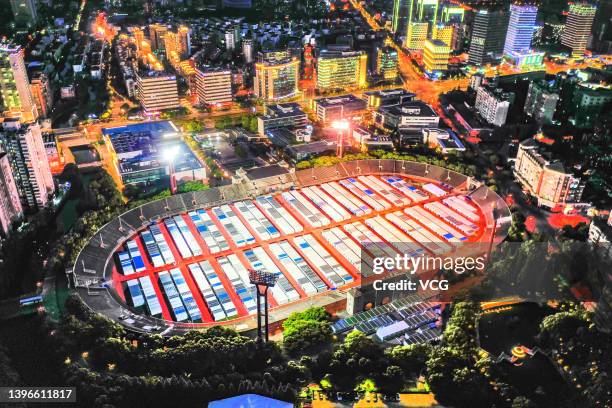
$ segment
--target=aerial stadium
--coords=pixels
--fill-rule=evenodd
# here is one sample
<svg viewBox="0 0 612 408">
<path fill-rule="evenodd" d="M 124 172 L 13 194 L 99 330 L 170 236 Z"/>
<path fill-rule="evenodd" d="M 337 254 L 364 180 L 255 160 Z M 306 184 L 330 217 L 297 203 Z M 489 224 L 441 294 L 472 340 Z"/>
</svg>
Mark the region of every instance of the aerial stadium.
<svg viewBox="0 0 612 408">
<path fill-rule="evenodd" d="M 120 323 L 131 330 L 169 335 L 182 334 L 191 329 L 222 325 L 241 331 L 253 330 L 257 324 L 254 288 L 249 281 L 249 271 L 262 270 L 277 274 L 279 280 L 268 295 L 271 326 L 278 325 L 291 313 L 312 306 L 323 306 L 332 313 L 351 314 L 389 301 L 364 298 L 363 291 L 355 291 L 362 283 L 361 269 L 368 258 L 367 243 L 373 244 L 389 255 L 405 252 L 402 242 L 418 252 L 440 254 L 464 243 L 497 244 L 505 238 L 511 219 L 507 205 L 496 193 L 470 177 L 430 164 L 393 160 L 359 160 L 330 167 L 310 169 L 241 182 L 208 190 L 181 194 L 148 203 L 124 213 L 101 228 L 81 251 L 72 271 L 75 290 L 91 309 Z"/>
</svg>

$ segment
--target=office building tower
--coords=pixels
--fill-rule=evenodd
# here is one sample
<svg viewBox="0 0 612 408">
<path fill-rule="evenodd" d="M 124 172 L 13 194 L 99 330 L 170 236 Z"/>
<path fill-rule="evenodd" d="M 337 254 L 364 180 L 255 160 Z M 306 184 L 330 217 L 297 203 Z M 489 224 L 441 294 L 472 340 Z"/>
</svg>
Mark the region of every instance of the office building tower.
<svg viewBox="0 0 612 408">
<path fill-rule="evenodd" d="M 247 9 L 252 7 L 252 0 L 222 0 L 222 6 L 225 8 L 230 8 Z"/>
<path fill-rule="evenodd" d="M 612 16 L 612 0 L 603 0 L 598 3 L 597 10 L 592 29 L 592 50 L 602 54 L 612 54 L 612 19 L 609 17 Z"/>
<path fill-rule="evenodd" d="M 53 105 L 53 93 L 47 75 L 41 72 L 37 72 L 32 75 L 30 83 L 30 88 L 32 97 L 37 108 L 37 110 L 41 117 L 46 118 Z"/>
<path fill-rule="evenodd" d="M 532 117 L 537 122 L 541 124 L 546 124 L 551 123 L 554 115 L 559 97 L 558 93 L 554 92 L 546 81 L 534 81 L 530 83 L 523 112 Z"/>
<path fill-rule="evenodd" d="M 506 55 L 516 52 L 524 51 L 530 49 L 534 31 L 538 8 L 536 6 L 511 4 L 510 9 L 510 15 L 508 29 L 505 42 L 504 51 Z"/>
<path fill-rule="evenodd" d="M 157 24 L 149 24 L 149 37 L 152 50 L 157 51 L 164 50 L 165 47 L 163 38 L 168 31 L 168 27 L 165 25 L 155 23 Z"/>
<path fill-rule="evenodd" d="M 394 48 L 387 46 L 377 49 L 376 72 L 380 77 L 386 81 L 395 81 L 398 76 L 398 56 L 397 52 Z"/>
<path fill-rule="evenodd" d="M 575 203 L 580 201 L 585 185 L 584 181 L 570 172 L 566 171 L 562 163 L 558 161 L 552 161 L 542 154 L 540 144 L 534 139 L 528 139 L 520 143 L 514 168 L 514 175 L 521 185 L 537 198 L 538 205 L 553 208 L 560 204 Z"/>
<path fill-rule="evenodd" d="M 596 7 L 585 3 L 576 3 L 570 5 L 568 14 L 561 38 L 561 44 L 572 49 L 572 56 L 583 56 L 589 41 L 592 27 L 596 12 Z"/>
<path fill-rule="evenodd" d="M 251 39 L 244 39 L 242 42 L 242 49 L 245 63 L 252 63 L 253 61 L 253 40 Z"/>
<path fill-rule="evenodd" d="M 317 75 L 317 89 L 321 90 L 342 89 L 362 87 L 366 86 L 367 64 L 367 54 L 361 51 L 334 51 L 322 50 L 318 58 Z"/>
<path fill-rule="evenodd" d="M 433 26 L 437 24 L 438 16 L 438 0 L 409 0 L 405 43 L 404 46 L 412 51 L 419 51 L 423 49 L 424 43 L 430 34 Z"/>
<path fill-rule="evenodd" d="M 142 50 L 143 44 L 144 46 L 145 38 L 144 33 L 142 29 L 138 27 L 134 27 L 132 31 L 133 36 L 137 51 L 140 53 Z M 148 41 L 146 44 L 149 48 L 150 50 L 150 44 Z"/>
<path fill-rule="evenodd" d="M 443 42 L 448 45 L 451 51 L 459 50 L 461 47 L 462 33 L 462 29 L 460 25 L 456 23 L 449 24 L 439 23 L 433 29 L 431 38 L 434 40 L 439 40 Z"/>
<path fill-rule="evenodd" d="M 609 109 L 612 102 L 612 87 L 598 83 L 588 83 L 584 82 L 577 85 L 574 90 L 571 103 L 574 114 L 571 120 L 574 125 L 579 128 L 590 128 L 594 126 L 597 120 L 604 112 L 604 110 Z"/>
<path fill-rule="evenodd" d="M 15 122 L 10 129 L 4 126 L 4 130 L 0 135 L 0 149 L 7 152 L 12 171 L 17 187 L 22 205 L 31 209 L 42 208 L 46 205 L 55 188 L 44 144 L 40 125 L 36 122 L 27 124 Z"/>
<path fill-rule="evenodd" d="M 0 112 L 4 112 L 8 111 L 12 114 L 20 114 L 24 121 L 34 121 L 37 117 L 37 110 L 31 94 L 30 85 L 24 60 L 24 51 L 20 46 L 16 46 L 6 43 L 0 43 Z"/>
<path fill-rule="evenodd" d="M 180 26 L 177 31 L 177 48 L 180 59 L 186 59 L 190 57 L 191 51 L 191 29 L 186 26 Z"/>
<path fill-rule="evenodd" d="M 407 1 L 413 1 L 411 0 L 394 0 L 393 4 L 392 15 L 391 28 L 393 33 L 397 33 L 399 31 L 402 24 L 402 19 L 407 7 Z"/>
<path fill-rule="evenodd" d="M 469 63 L 475 65 L 481 65 L 497 61 L 501 56 L 503 52 L 508 24 L 508 13 L 503 10 L 491 10 L 481 9 L 476 12 L 474 17 L 471 40 L 469 50 Z"/>
<path fill-rule="evenodd" d="M 16 183 L 14 179 L 11 165 L 7 153 L 2 151 L 0 154 L 0 225 L 1 231 L 6 237 L 9 233 L 13 222 L 21 218 L 23 211 Z"/>
<path fill-rule="evenodd" d="M 11 7 L 15 20 L 18 25 L 27 25 L 31 26 L 35 24 L 38 17 L 37 13 L 36 0 L 10 0 Z"/>
<path fill-rule="evenodd" d="M 199 103 L 202 105 L 213 106 L 219 106 L 228 104 L 232 102 L 232 76 L 230 70 L 205 68 L 200 69 L 196 68 L 196 89 Z"/>
<path fill-rule="evenodd" d="M 256 73 L 254 87 L 254 91 L 258 98 L 268 101 L 278 101 L 284 99 L 292 98 L 298 95 L 298 84 L 300 68 L 300 62 L 297 58 L 290 59 L 288 58 L 283 60 L 265 61 L 259 62 L 255 64 Z"/>
<path fill-rule="evenodd" d="M 157 112 L 168 109 L 175 109 L 180 107 L 176 77 L 167 73 L 158 71 L 150 71 L 146 72 L 140 72 L 136 74 L 137 88 L 137 97 L 141 105 L 147 113 Z"/>
<path fill-rule="evenodd" d="M 463 23 L 465 11 L 462 7 L 454 5 L 450 3 L 446 3 L 442 10 L 441 17 L 440 21 L 444 23 L 459 24 Z"/>
<path fill-rule="evenodd" d="M 501 89 L 493 89 L 488 86 L 480 86 L 477 91 L 475 106 L 479 114 L 485 119 L 487 123 L 497 126 L 502 126 L 505 124 L 510 104 L 510 99 L 508 94 L 501 91 Z"/>
<path fill-rule="evenodd" d="M 171 62 L 173 65 L 177 64 L 180 60 L 178 45 L 178 38 L 177 34 L 169 30 L 164 37 L 164 44 L 165 52 L 167 60 Z"/>
<path fill-rule="evenodd" d="M 424 48 L 424 56 L 423 60 L 426 72 L 431 75 L 440 75 L 448 69 L 448 64 L 450 52 L 450 48 L 447 44 L 440 40 L 426 40 Z"/>
<path fill-rule="evenodd" d="M 233 51 L 236 47 L 236 43 L 235 38 L 234 31 L 235 30 L 231 29 L 226 31 L 224 37 L 225 37 L 225 41 L 226 49 L 230 51 Z"/>
</svg>

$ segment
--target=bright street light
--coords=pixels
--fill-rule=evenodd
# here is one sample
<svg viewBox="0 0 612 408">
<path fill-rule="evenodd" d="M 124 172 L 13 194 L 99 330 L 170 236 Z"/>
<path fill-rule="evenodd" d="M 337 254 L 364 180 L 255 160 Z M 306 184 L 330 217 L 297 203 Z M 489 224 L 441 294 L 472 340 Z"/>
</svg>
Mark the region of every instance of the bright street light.
<svg viewBox="0 0 612 408">
<path fill-rule="evenodd" d="M 347 130 L 349 127 L 349 122 L 346 120 L 336 120 L 331 123 L 331 127 L 337 130 Z"/>
</svg>

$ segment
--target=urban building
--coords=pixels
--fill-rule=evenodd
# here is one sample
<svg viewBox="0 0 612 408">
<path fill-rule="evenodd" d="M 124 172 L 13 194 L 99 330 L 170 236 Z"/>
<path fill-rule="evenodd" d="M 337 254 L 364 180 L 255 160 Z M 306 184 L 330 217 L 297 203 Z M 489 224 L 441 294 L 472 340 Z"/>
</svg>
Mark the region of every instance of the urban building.
<svg viewBox="0 0 612 408">
<path fill-rule="evenodd" d="M 6 43 L 0 43 L 0 79 L 0 111 L 4 112 L 8 111 L 11 114 L 18 114 L 22 116 L 23 120 L 28 121 L 36 120 L 38 113 L 31 93 L 29 80 L 24 60 L 24 49 L 20 46 L 16 46 Z"/>
<path fill-rule="evenodd" d="M 174 150 L 175 154 L 172 160 L 173 174 L 177 182 L 206 179 L 205 169 L 195 155 L 185 143 L 181 141 L 179 131 L 171 121 L 155 121 L 114 128 L 103 128 L 102 133 L 113 162 L 124 184 L 136 184 L 158 182 L 170 175 L 170 160 L 165 153 L 170 150 Z"/>
<path fill-rule="evenodd" d="M 252 0 L 222 0 L 222 6 L 226 8 L 230 8 L 247 9 L 252 7 Z"/>
<path fill-rule="evenodd" d="M 475 106 L 476 109 L 482 118 L 488 123 L 497 126 L 501 126 L 505 124 L 510 106 L 510 95 L 498 89 L 494 89 L 488 86 L 480 86 L 477 91 Z"/>
<path fill-rule="evenodd" d="M 234 31 L 233 29 L 230 29 L 226 31 L 224 35 L 226 48 L 227 50 L 231 51 L 235 50 L 236 46 Z"/>
<path fill-rule="evenodd" d="M 374 91 L 369 91 L 364 93 L 368 98 L 368 108 L 375 109 L 386 106 L 400 105 L 413 100 L 416 94 L 409 92 L 403 88 L 399 88 L 395 89 Z"/>
<path fill-rule="evenodd" d="M 612 215 L 610 215 L 607 220 L 600 218 L 594 218 L 589 227 L 588 238 L 587 237 L 588 242 L 596 248 L 600 255 L 609 259 L 612 259 Z"/>
<path fill-rule="evenodd" d="M 36 122 L 27 124 L 17 121 L 4 121 L 3 130 L 0 134 L 0 149 L 8 153 L 8 157 L 23 208 L 38 209 L 43 208 L 48 202 L 55 189 L 53 179 L 45 149 L 40 125 Z"/>
<path fill-rule="evenodd" d="M 562 163 L 548 159 L 541 150 L 541 145 L 534 139 L 527 139 L 519 144 L 514 170 L 515 177 L 530 194 L 536 198 L 538 205 L 551 208 L 570 203 L 578 203 L 581 198 L 585 184 L 581 179 L 570 172 L 566 171 Z"/>
<path fill-rule="evenodd" d="M 421 128 L 437 128 L 439 124 L 439 117 L 432 107 L 421 101 L 410 101 L 400 105 L 380 107 L 374 114 L 374 124 L 380 128 L 390 130 L 419 130 L 419 139 L 421 139 L 420 132 Z"/>
<path fill-rule="evenodd" d="M 593 127 L 600 114 L 612 107 L 612 87 L 596 83 L 588 83 L 584 82 L 577 85 L 573 94 L 572 109 L 574 113 L 571 120 L 577 128 L 589 128 Z"/>
<path fill-rule="evenodd" d="M 0 228 L 4 236 L 7 236 L 10 232 L 13 222 L 21 218 L 23 214 L 23 211 L 16 183 L 14 179 L 11 165 L 8 154 L 5 152 L 0 152 Z"/>
<path fill-rule="evenodd" d="M 594 19 L 596 12 L 596 7 L 586 3 L 575 3 L 570 5 L 565 25 L 561 37 L 561 44 L 572 49 L 572 56 L 583 56 L 588 44 Z"/>
<path fill-rule="evenodd" d="M 154 23 L 149 25 L 149 37 L 152 50 L 157 51 L 161 51 L 165 49 L 164 41 L 164 37 L 168 31 L 168 27 L 166 25 Z"/>
<path fill-rule="evenodd" d="M 11 7 L 16 23 L 20 25 L 27 25 L 31 26 L 35 24 L 38 18 L 37 8 L 37 4 L 36 0 L 10 0 Z"/>
<path fill-rule="evenodd" d="M 196 91 L 199 104 L 210 106 L 217 106 L 230 104 L 232 101 L 232 74 L 230 70 L 223 69 L 203 68 L 200 69 L 196 68 Z"/>
<path fill-rule="evenodd" d="M 313 109 L 316 113 L 317 120 L 323 123 L 329 123 L 335 120 L 348 119 L 346 120 L 360 121 L 367 110 L 367 101 L 359 98 L 352 94 L 348 94 L 335 97 L 323 98 L 317 99 L 313 101 L 314 107 Z"/>
<path fill-rule="evenodd" d="M 422 128 L 423 143 L 434 148 L 440 149 L 442 153 L 458 152 L 462 152 L 467 149 L 465 147 L 453 131 L 445 129 L 431 128 Z"/>
<path fill-rule="evenodd" d="M 408 49 L 413 52 L 420 51 L 423 49 L 425 42 L 428 36 L 429 26 L 429 22 L 423 22 L 416 21 L 408 23 L 407 31 L 404 46 Z"/>
<path fill-rule="evenodd" d="M 449 46 L 451 51 L 455 51 L 461 49 L 462 35 L 463 30 L 460 24 L 454 23 L 440 23 L 433 27 L 432 36 L 432 40 L 439 40 L 443 42 Z"/>
<path fill-rule="evenodd" d="M 179 26 L 177 32 L 177 48 L 181 59 L 185 59 L 189 57 L 191 53 L 191 29 L 186 26 Z"/>
<path fill-rule="evenodd" d="M 505 55 L 506 60 L 516 67 L 522 70 L 527 70 L 542 69 L 544 66 L 544 60 L 545 52 L 538 52 L 530 50 L 526 50 L 524 51 L 511 51 Z"/>
<path fill-rule="evenodd" d="M 530 49 L 534 31 L 538 9 L 537 6 L 517 4 L 512 4 L 510 7 L 510 15 L 508 28 L 504 48 L 504 54 L 508 54 L 528 50 Z"/>
<path fill-rule="evenodd" d="M 398 55 L 396 50 L 388 46 L 377 49 L 376 72 L 383 80 L 388 81 L 395 81 L 398 76 Z"/>
<path fill-rule="evenodd" d="M 137 89 L 137 97 L 141 105 L 144 109 L 146 113 L 158 112 L 162 110 L 179 108 L 180 106 L 178 95 L 177 81 L 175 76 L 164 72 L 154 71 L 141 72 L 136 75 Z"/>
<path fill-rule="evenodd" d="M 242 44 L 242 50 L 244 58 L 244 61 L 249 64 L 253 62 L 254 58 L 254 49 L 253 40 L 251 39 L 243 39 Z"/>
<path fill-rule="evenodd" d="M 524 108 L 524 112 L 531 117 L 537 122 L 541 124 L 547 124 L 552 122 L 553 118 L 559 98 L 559 94 L 555 92 L 554 88 L 550 86 L 550 84 L 545 81 L 534 81 L 530 83 Z"/>
<path fill-rule="evenodd" d="M 362 151 L 376 150 L 380 149 L 387 150 L 392 150 L 394 147 L 393 142 L 389 136 L 385 134 L 378 134 L 377 131 L 373 132 L 370 131 L 366 128 L 359 126 L 352 129 L 352 144 Z"/>
<path fill-rule="evenodd" d="M 425 70 L 429 75 L 438 76 L 447 71 L 450 52 L 450 48 L 447 44 L 440 40 L 426 40 L 424 48 L 424 54 L 423 61 Z"/>
<path fill-rule="evenodd" d="M 258 133 L 263 136 L 271 129 L 282 128 L 296 129 L 305 127 L 308 121 L 307 119 L 307 115 L 303 112 L 298 103 L 286 103 L 284 104 L 279 104 L 267 105 L 265 108 L 265 114 L 258 117 Z"/>
<path fill-rule="evenodd" d="M 472 28 L 471 42 L 470 42 L 468 62 L 473 65 L 482 65 L 498 61 L 503 52 L 508 24 L 508 13 L 504 10 L 493 10 L 481 9 L 475 12 Z"/>
<path fill-rule="evenodd" d="M 366 86 L 367 70 L 367 54 L 361 51 L 336 51 L 322 50 L 318 58 L 317 75 L 317 82 L 316 86 L 318 90 L 323 91 L 336 89 L 361 88 Z"/>
<path fill-rule="evenodd" d="M 32 75 L 30 82 L 30 89 L 33 100 L 39 114 L 42 118 L 46 118 L 53 106 L 53 93 L 47 75 L 41 72 L 37 72 Z"/>
<path fill-rule="evenodd" d="M 255 68 L 256 73 L 254 83 L 254 93 L 259 98 L 268 101 L 277 101 L 292 98 L 298 96 L 298 86 L 300 67 L 300 61 L 294 58 L 292 59 L 287 58 L 282 60 L 269 60 L 256 63 Z"/>
<path fill-rule="evenodd" d="M 441 22 L 446 23 L 450 23 L 463 24 L 464 20 L 465 9 L 459 5 L 455 5 L 451 3 L 445 3 L 441 15 Z"/>
</svg>

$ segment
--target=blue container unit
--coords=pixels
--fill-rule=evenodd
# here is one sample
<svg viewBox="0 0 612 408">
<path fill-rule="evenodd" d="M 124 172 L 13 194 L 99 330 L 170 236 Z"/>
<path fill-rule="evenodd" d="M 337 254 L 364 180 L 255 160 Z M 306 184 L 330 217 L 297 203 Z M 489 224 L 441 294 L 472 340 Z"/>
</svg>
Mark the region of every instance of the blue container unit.
<svg viewBox="0 0 612 408">
<path fill-rule="evenodd" d="M 145 276 L 138 279 L 141 286 L 144 297 L 145 297 L 148 314 L 155 317 L 162 317 L 162 307 L 159 299 L 156 293 L 151 280 L 149 276 Z"/>
<path fill-rule="evenodd" d="M 241 263 L 235 254 L 233 254 L 227 257 L 222 257 L 217 259 L 223 271 L 231 283 L 249 314 L 255 313 L 257 308 L 255 298 L 256 294 L 256 290 L 254 286 L 250 284 L 250 280 L 248 276 L 248 272 Z"/>
<path fill-rule="evenodd" d="M 227 316 L 216 295 L 198 263 L 193 263 L 188 266 L 193 278 L 197 285 L 201 293 L 203 298 L 206 303 L 214 321 L 220 321 L 228 317 Z"/>
<path fill-rule="evenodd" d="M 196 211 L 192 211 L 188 213 L 198 232 L 212 254 L 229 249 L 229 245 L 224 237 L 205 210 L 198 210 Z"/>
<path fill-rule="evenodd" d="M 202 322 L 202 317 L 201 312 L 194 298 L 192 293 L 183 276 L 179 268 L 175 268 L 170 271 L 171 276 L 178 291 L 182 301 L 189 315 L 192 322 Z"/>
<path fill-rule="evenodd" d="M 185 322 L 189 320 L 189 316 L 178 291 L 168 271 L 158 273 L 158 277 L 164 292 L 167 301 L 170 306 L 171 312 L 175 321 L 180 322 Z"/>
<path fill-rule="evenodd" d="M 171 250 L 158 224 L 153 224 L 148 228 L 157 244 L 164 261 L 165 265 L 174 264 L 175 260 Z"/>
<path fill-rule="evenodd" d="M 141 272 L 146 269 L 145 264 L 143 260 L 142 255 L 135 240 L 129 240 L 126 246 L 134 267 L 135 272 Z"/>
<path fill-rule="evenodd" d="M 127 292 L 129 299 L 130 303 L 135 309 L 140 310 L 144 309 L 145 303 L 145 299 L 142 291 L 140 287 L 138 279 L 133 279 L 126 282 Z"/>
</svg>

